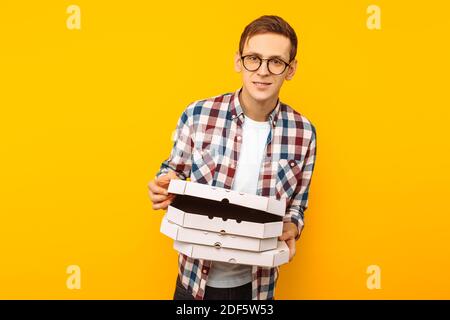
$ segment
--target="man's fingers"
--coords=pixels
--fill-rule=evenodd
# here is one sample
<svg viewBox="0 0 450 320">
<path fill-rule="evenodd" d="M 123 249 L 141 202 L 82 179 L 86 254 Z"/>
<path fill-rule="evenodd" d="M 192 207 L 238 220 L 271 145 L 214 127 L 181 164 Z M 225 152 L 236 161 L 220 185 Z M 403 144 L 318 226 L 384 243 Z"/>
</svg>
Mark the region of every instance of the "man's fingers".
<svg viewBox="0 0 450 320">
<path fill-rule="evenodd" d="M 179 180 L 179 178 L 175 172 L 171 170 L 165 174 L 161 175 L 157 178 L 154 181 L 154 182 L 156 186 L 161 187 L 167 190 L 170 183 L 170 180 L 175 179 Z"/>
<path fill-rule="evenodd" d="M 288 230 L 288 231 L 283 232 L 281 236 L 279 236 L 279 240 L 281 241 L 285 241 L 289 239 L 294 239 L 295 237 L 294 231 L 293 233 L 292 230 Z"/>
<path fill-rule="evenodd" d="M 148 185 L 149 190 L 154 194 L 157 194 L 168 195 L 168 193 L 167 189 L 164 188 L 157 185 L 156 184 L 154 181 L 151 181 Z"/>
<path fill-rule="evenodd" d="M 292 261 L 296 253 L 295 247 L 292 251 L 291 249 L 290 252 L 289 261 Z"/>
<path fill-rule="evenodd" d="M 286 243 L 289 249 L 289 261 L 291 261 L 295 255 L 296 251 L 296 246 L 295 239 L 290 239 L 286 241 Z"/>
<path fill-rule="evenodd" d="M 287 246 L 291 249 L 294 249 L 295 251 L 295 241 L 296 240 L 290 239 L 286 241 Z"/>
<path fill-rule="evenodd" d="M 155 203 L 159 203 L 164 201 L 168 199 L 169 196 L 165 195 L 155 194 L 151 193 L 150 196 L 152 202 Z"/>
<path fill-rule="evenodd" d="M 291 261 L 295 255 L 296 251 L 296 243 L 294 238 L 287 232 L 285 232 L 279 238 L 279 240 L 283 241 L 284 240 L 289 249 L 289 261 Z M 287 239 L 284 239 L 285 238 Z"/>
<path fill-rule="evenodd" d="M 163 209 L 167 209 L 168 205 L 172 202 L 176 195 L 174 194 L 170 194 L 167 189 L 171 179 L 179 179 L 177 175 L 174 171 L 169 171 L 168 173 L 160 176 L 154 180 L 149 182 L 148 186 L 150 199 L 153 202 L 152 206 L 154 210 Z"/>
<path fill-rule="evenodd" d="M 163 210 L 167 209 L 168 205 L 172 202 L 173 198 L 169 198 L 171 199 L 168 199 L 162 202 L 158 203 L 154 203 L 153 205 L 153 209 L 156 210 L 163 209 Z"/>
<path fill-rule="evenodd" d="M 282 235 L 278 237 L 278 240 L 283 241 L 285 241 L 287 238 L 286 233 L 283 233 Z"/>
</svg>

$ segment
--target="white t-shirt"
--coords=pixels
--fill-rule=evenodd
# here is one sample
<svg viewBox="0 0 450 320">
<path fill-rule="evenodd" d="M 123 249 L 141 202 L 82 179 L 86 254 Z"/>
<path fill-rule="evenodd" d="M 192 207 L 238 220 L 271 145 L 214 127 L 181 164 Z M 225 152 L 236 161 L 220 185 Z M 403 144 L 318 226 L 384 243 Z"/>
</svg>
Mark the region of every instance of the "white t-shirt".
<svg viewBox="0 0 450 320">
<path fill-rule="evenodd" d="M 269 121 L 259 122 L 244 116 L 244 121 L 242 129 L 242 139 L 240 153 L 232 186 L 232 190 L 253 194 L 257 194 L 257 188 L 260 170 L 264 156 L 267 138 L 270 131 L 270 125 Z M 219 288 L 228 288 L 240 286 L 252 281 L 252 266 L 213 261 L 211 266 L 207 282 L 208 286 Z"/>
</svg>

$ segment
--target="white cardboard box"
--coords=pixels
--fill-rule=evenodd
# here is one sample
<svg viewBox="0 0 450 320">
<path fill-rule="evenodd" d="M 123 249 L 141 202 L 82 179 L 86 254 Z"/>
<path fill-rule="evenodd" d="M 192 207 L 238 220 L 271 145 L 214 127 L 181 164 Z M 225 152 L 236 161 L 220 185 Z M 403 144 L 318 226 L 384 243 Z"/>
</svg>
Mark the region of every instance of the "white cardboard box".
<svg viewBox="0 0 450 320">
<path fill-rule="evenodd" d="M 255 265 L 265 267 L 274 267 L 289 262 L 289 249 L 284 241 L 278 241 L 278 245 L 276 249 L 263 252 L 254 252 L 224 248 L 218 248 L 178 241 L 174 241 L 174 249 L 192 258 L 209 260 L 248 265 Z"/>
<path fill-rule="evenodd" d="M 195 183 L 182 180 L 172 179 L 169 185 L 168 192 L 177 195 L 174 201 L 168 207 L 166 216 L 168 220 L 186 228 L 206 230 L 216 232 L 223 234 L 232 234 L 263 239 L 277 237 L 282 234 L 283 222 L 283 217 L 285 214 L 286 202 L 266 197 L 243 193 L 204 184 Z"/>
<path fill-rule="evenodd" d="M 180 226 L 168 220 L 167 217 L 164 217 L 161 224 L 160 231 L 167 236 L 175 240 L 211 246 L 218 248 L 226 248 L 244 250 L 257 252 L 276 249 L 277 247 L 277 237 L 272 238 L 262 239 L 225 234 L 209 231 L 186 228 Z"/>
</svg>

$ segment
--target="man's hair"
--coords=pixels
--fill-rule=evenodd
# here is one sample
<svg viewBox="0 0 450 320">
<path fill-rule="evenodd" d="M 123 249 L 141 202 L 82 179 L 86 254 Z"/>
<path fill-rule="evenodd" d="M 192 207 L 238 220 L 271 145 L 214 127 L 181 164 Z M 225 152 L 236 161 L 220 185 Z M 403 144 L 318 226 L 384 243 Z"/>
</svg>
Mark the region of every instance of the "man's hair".
<svg viewBox="0 0 450 320">
<path fill-rule="evenodd" d="M 253 36 L 258 34 L 273 33 L 282 35 L 290 39 L 291 44 L 290 55 L 290 61 L 294 60 L 297 52 L 297 46 L 298 42 L 296 34 L 294 30 L 285 20 L 278 16 L 272 15 L 264 15 L 253 21 L 245 27 L 244 31 L 241 35 L 239 46 L 239 53 L 242 55 L 245 43 Z"/>
</svg>

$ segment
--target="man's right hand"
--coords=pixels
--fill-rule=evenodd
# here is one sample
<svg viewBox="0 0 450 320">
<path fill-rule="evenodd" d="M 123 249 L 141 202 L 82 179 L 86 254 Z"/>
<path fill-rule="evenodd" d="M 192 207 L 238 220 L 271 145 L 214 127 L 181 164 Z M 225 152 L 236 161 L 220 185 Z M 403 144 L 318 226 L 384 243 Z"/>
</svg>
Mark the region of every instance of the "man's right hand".
<svg viewBox="0 0 450 320">
<path fill-rule="evenodd" d="M 157 178 L 156 178 L 148 184 L 149 194 L 150 198 L 153 203 L 153 210 L 163 209 L 167 209 L 168 205 L 172 202 L 176 195 L 173 194 L 169 194 L 167 190 L 171 179 L 179 179 L 174 171 L 170 170 L 167 174 L 161 175 Z"/>
</svg>

